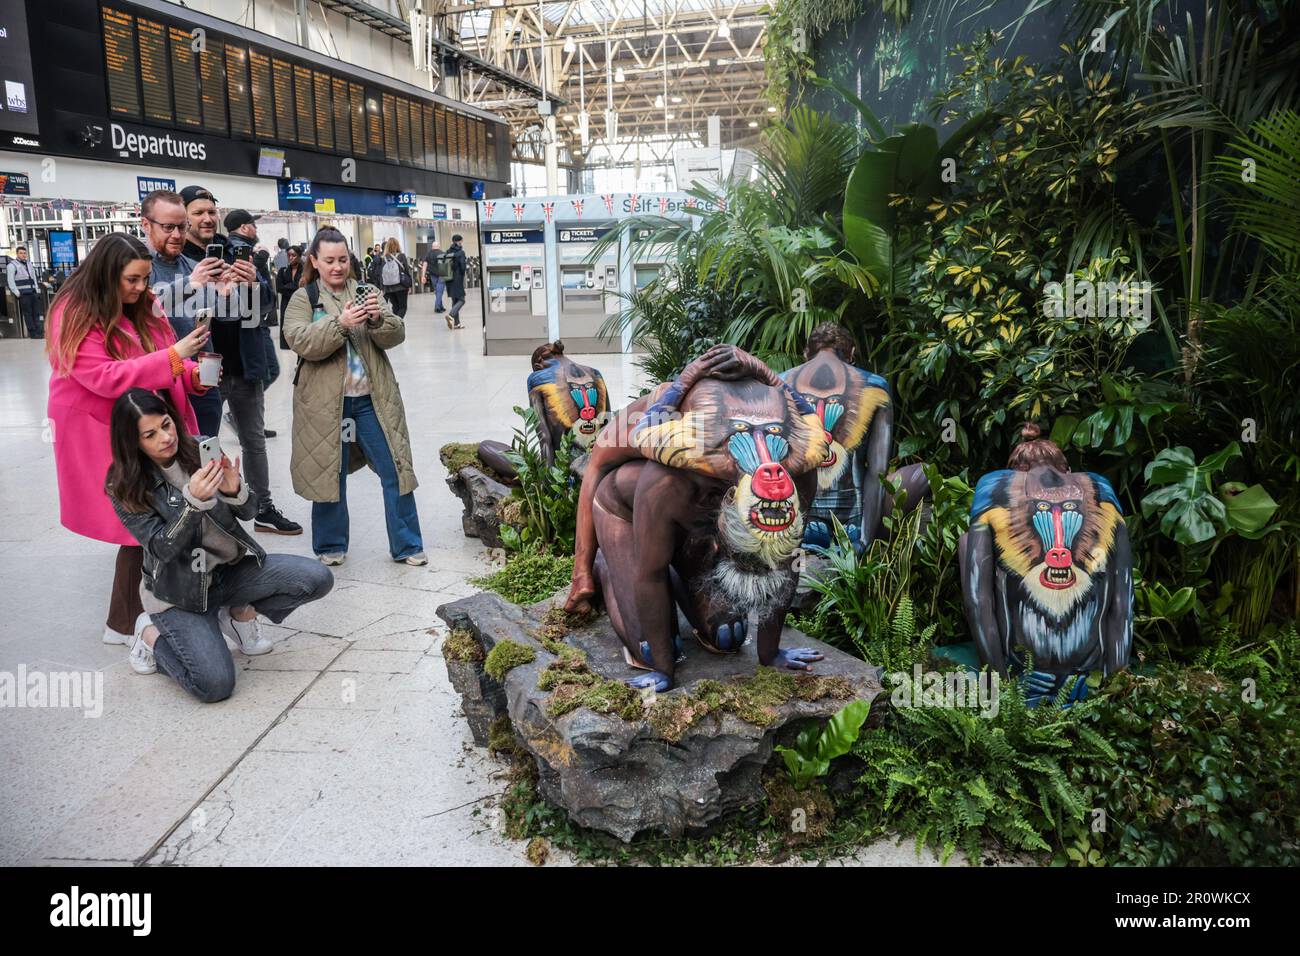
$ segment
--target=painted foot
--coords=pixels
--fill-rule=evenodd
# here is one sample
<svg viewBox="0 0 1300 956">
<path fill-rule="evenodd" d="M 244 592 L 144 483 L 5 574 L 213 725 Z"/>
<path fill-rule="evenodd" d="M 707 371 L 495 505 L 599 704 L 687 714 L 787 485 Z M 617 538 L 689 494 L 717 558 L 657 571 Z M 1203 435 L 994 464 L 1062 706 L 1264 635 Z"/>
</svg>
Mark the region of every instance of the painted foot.
<svg viewBox="0 0 1300 956">
<path fill-rule="evenodd" d="M 643 641 L 639 644 L 641 660 L 653 670 L 653 662 L 651 656 L 649 641 Z M 682 640 L 680 636 L 674 636 L 675 663 L 682 663 L 685 659 L 684 648 Z"/>
<path fill-rule="evenodd" d="M 810 664 L 823 660 L 824 655 L 812 648 L 783 648 L 778 650 L 776 655 L 768 666 L 780 669 L 786 669 L 800 671 L 812 671 Z"/>
<path fill-rule="evenodd" d="M 580 614 L 590 614 L 593 609 L 591 599 L 596 595 L 596 587 L 593 578 L 588 574 L 576 572 L 573 577 L 569 594 L 564 606 L 565 612 Z"/>
<path fill-rule="evenodd" d="M 707 640 L 696 631 L 697 640 L 708 650 L 713 653 L 735 653 L 744 645 L 747 639 L 747 621 L 742 619 L 721 623 L 716 626 L 711 641 Z"/>
<path fill-rule="evenodd" d="M 626 679 L 625 683 L 634 690 L 652 689 L 657 693 L 668 691 L 673 685 L 672 677 L 654 670 L 638 677 Z"/>
</svg>

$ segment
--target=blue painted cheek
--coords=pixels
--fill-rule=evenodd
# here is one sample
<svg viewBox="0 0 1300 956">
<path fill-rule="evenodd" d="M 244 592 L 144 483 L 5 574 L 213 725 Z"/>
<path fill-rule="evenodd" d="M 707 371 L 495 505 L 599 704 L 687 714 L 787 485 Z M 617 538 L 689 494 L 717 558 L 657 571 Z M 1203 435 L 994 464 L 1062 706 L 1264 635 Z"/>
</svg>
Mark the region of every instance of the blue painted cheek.
<svg viewBox="0 0 1300 956">
<path fill-rule="evenodd" d="M 834 428 L 842 416 L 844 409 L 843 405 L 835 404 L 833 405 L 829 404 L 825 406 L 823 414 L 824 418 L 823 423 L 825 430 L 830 431 Z"/>
<path fill-rule="evenodd" d="M 789 452 L 789 444 L 787 440 L 780 436 L 776 435 L 765 435 L 766 445 L 772 460 L 778 462 L 783 460 Z"/>
<path fill-rule="evenodd" d="M 594 388 L 587 388 L 587 394 L 588 402 L 591 407 L 597 407 L 598 391 Z"/>
<path fill-rule="evenodd" d="M 1033 516 L 1033 524 L 1042 544 L 1044 551 L 1051 549 L 1053 545 L 1053 525 L 1050 511 L 1036 511 Z"/>
<path fill-rule="evenodd" d="M 1082 524 L 1082 515 L 1077 511 L 1064 511 L 1062 517 L 1064 547 L 1071 548 L 1074 539 L 1081 528 Z"/>
<path fill-rule="evenodd" d="M 741 468 L 751 474 L 758 468 L 759 459 L 753 435 L 747 432 L 734 434 L 728 439 L 728 449 Z"/>
</svg>

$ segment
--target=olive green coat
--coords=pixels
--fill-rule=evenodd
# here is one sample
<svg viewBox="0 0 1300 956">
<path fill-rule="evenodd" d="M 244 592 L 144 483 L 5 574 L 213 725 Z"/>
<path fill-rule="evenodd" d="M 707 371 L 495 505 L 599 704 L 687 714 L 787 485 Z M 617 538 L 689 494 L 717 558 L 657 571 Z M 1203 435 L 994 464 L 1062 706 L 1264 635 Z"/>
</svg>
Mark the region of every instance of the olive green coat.
<svg viewBox="0 0 1300 956">
<path fill-rule="evenodd" d="M 397 470 L 402 495 L 417 488 L 403 402 L 393 370 L 385 351 L 405 341 L 405 324 L 381 297 L 382 320 L 377 327 L 363 326 L 346 331 L 336 318 L 355 293 L 356 282 L 349 279 L 345 292 L 333 294 L 321 282 L 319 301 L 326 314 L 313 322 L 311 304 L 305 288 L 295 291 L 285 312 L 283 334 L 290 347 L 302 359 L 294 384 L 291 471 L 295 493 L 311 501 L 336 502 L 339 497 L 339 478 L 344 444 L 341 429 L 347 362 L 346 342 L 350 337 L 367 371 L 372 402 Z M 352 439 L 347 444 L 349 474 L 367 464 L 359 443 Z"/>
</svg>

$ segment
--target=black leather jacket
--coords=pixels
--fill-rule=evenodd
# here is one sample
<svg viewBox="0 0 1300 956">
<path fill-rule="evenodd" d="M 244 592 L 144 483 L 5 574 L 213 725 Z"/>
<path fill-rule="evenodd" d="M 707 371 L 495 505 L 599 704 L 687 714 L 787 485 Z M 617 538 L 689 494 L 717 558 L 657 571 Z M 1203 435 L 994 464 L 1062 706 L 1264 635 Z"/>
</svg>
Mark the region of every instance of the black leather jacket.
<svg viewBox="0 0 1300 956">
<path fill-rule="evenodd" d="M 146 588 L 158 599 L 195 613 L 206 613 L 212 569 L 196 570 L 195 552 L 201 545 L 202 520 L 204 515 L 211 517 L 218 528 L 228 534 L 261 565 L 266 557 L 265 552 L 240 524 L 238 520 L 252 520 L 257 514 L 257 496 L 250 491 L 245 502 L 239 506 L 230 505 L 218 494 L 212 510 L 202 511 L 189 504 L 181 490 L 172 486 L 155 467 L 151 509 L 138 513 L 126 511 L 118 500 L 110 496 L 117 515 L 144 549 L 143 576 Z"/>
</svg>

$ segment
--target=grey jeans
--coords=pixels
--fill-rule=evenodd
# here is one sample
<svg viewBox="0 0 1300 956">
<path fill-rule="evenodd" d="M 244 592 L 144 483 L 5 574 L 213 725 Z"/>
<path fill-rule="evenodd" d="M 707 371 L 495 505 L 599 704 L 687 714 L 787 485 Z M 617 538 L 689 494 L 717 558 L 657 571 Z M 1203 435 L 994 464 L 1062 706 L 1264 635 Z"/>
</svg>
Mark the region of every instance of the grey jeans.
<svg viewBox="0 0 1300 956">
<path fill-rule="evenodd" d="M 233 376 L 222 378 L 220 385 L 221 396 L 229 408 L 242 449 L 242 470 L 247 479 L 251 492 L 257 496 L 260 509 L 265 509 L 271 502 L 269 487 L 269 471 L 264 430 L 264 387 L 262 382 Z"/>
<path fill-rule="evenodd" d="M 174 607 L 150 616 L 159 633 L 153 649 L 157 666 L 192 695 L 207 703 L 229 698 L 235 683 L 235 665 L 217 621 L 217 609 L 252 605 L 259 614 L 278 624 L 292 611 L 329 593 L 334 581 L 331 571 L 316 560 L 297 555 L 271 554 L 259 568 L 255 557 L 247 556 L 236 563 L 215 568 L 208 592 L 208 612 L 198 613 Z"/>
</svg>

